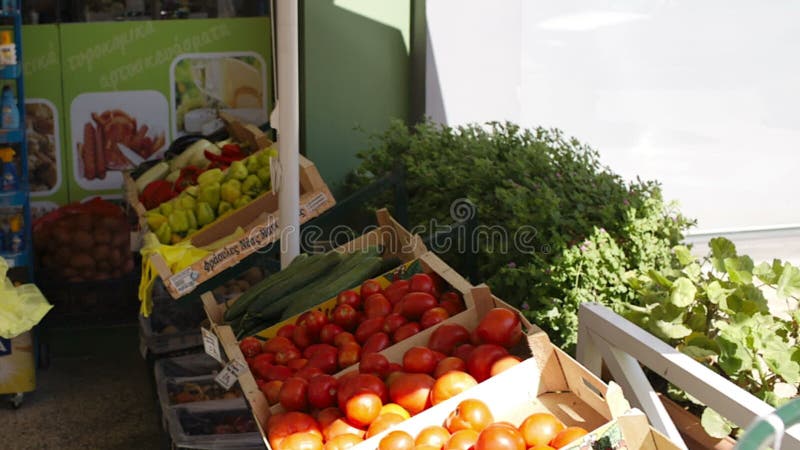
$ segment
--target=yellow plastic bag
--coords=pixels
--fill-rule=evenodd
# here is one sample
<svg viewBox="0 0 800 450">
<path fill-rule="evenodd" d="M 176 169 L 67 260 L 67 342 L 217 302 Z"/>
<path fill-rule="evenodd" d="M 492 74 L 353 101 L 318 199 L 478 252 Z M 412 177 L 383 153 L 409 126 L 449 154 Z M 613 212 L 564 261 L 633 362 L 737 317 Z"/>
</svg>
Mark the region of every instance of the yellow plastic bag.
<svg viewBox="0 0 800 450">
<path fill-rule="evenodd" d="M 143 245 L 140 251 L 142 258 L 142 269 L 138 295 L 141 303 L 140 311 L 146 318 L 150 315 L 153 306 L 152 297 L 152 290 L 158 274 L 149 257 L 155 253 L 160 254 L 166 262 L 172 273 L 177 273 L 210 253 L 206 250 L 197 248 L 191 245 L 190 240 L 186 240 L 173 245 L 161 244 L 154 233 L 145 233 L 143 240 Z"/>
<path fill-rule="evenodd" d="M 0 307 L 0 337 L 7 339 L 12 339 L 30 330 L 39 323 L 52 307 L 34 284 L 27 284 L 16 287 L 6 278 L 8 267 L 6 260 L 0 257 Z"/>
</svg>

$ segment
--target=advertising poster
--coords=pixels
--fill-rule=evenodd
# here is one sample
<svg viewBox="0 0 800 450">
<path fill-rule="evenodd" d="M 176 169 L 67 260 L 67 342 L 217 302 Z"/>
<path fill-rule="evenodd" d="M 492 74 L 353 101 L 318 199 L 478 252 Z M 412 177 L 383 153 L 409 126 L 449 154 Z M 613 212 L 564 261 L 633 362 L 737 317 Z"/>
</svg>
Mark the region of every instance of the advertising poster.
<svg viewBox="0 0 800 450">
<path fill-rule="evenodd" d="M 29 176 L 30 182 L 32 215 L 36 217 L 69 202 L 66 164 L 63 145 L 64 135 L 62 120 L 64 112 L 60 79 L 61 69 L 59 34 L 57 25 L 23 26 L 22 35 L 24 48 L 23 73 L 25 100 L 25 121 L 27 132 Z"/>
<path fill-rule="evenodd" d="M 188 133 L 209 133 L 220 127 L 215 111 L 223 110 L 248 122 L 260 124 L 266 122 L 269 109 L 271 79 L 269 18 L 252 18 L 64 24 L 60 26 L 64 104 L 65 152 L 71 201 L 79 201 L 95 195 L 112 196 L 121 194 L 122 173 L 146 161 L 161 157 L 175 138 Z"/>
</svg>

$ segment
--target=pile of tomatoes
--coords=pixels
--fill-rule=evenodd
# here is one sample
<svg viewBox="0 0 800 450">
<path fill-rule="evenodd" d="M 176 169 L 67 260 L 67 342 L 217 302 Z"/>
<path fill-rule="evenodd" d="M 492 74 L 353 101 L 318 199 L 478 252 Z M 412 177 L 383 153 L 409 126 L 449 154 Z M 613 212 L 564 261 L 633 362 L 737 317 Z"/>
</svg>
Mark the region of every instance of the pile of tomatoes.
<svg viewBox="0 0 800 450">
<path fill-rule="evenodd" d="M 419 346 L 409 348 L 398 363 L 390 361 L 378 350 L 364 352 L 369 337 L 360 344 L 357 335 L 344 331 L 336 334 L 333 344 L 311 344 L 303 350 L 301 355 L 283 364 L 287 347 L 294 342 L 282 335 L 264 343 L 261 355 L 276 352 L 269 375 L 279 370 L 284 372 L 287 378 L 262 381 L 261 389 L 271 404 L 279 403 L 287 412 L 272 416 L 267 427 L 269 440 L 275 450 L 300 448 L 319 449 L 344 449 L 384 431 L 403 421 L 476 385 L 480 382 L 520 362 L 518 357 L 509 354 L 509 349 L 518 343 L 522 337 L 521 324 L 516 312 L 503 308 L 489 310 L 472 332 L 457 324 L 442 324 L 433 331 L 425 347 Z M 358 369 L 336 377 L 331 373 L 337 369 L 333 356 L 337 350 L 339 355 L 350 345 L 362 346 Z M 276 365 L 287 369 L 274 369 Z"/>
<path fill-rule="evenodd" d="M 586 430 L 580 427 L 567 427 L 552 414 L 545 412 L 532 413 L 517 426 L 508 422 L 495 422 L 492 412 L 482 400 L 468 399 L 461 402 L 450 414 L 442 425 L 433 425 L 423 429 L 415 438 L 403 430 L 390 431 L 380 442 L 378 450 L 539 450 L 554 450 L 562 447 L 587 434 Z M 349 447 L 337 447 L 343 449 Z"/>
</svg>

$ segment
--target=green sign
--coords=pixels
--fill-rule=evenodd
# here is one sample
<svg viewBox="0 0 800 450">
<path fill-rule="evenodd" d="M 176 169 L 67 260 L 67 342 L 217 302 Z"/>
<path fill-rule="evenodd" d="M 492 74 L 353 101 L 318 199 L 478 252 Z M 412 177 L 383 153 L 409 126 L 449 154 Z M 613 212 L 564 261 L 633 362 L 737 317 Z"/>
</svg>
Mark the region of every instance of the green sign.
<svg viewBox="0 0 800 450">
<path fill-rule="evenodd" d="M 222 110 L 247 122 L 260 124 L 267 121 L 271 87 L 269 18 L 254 18 L 169 21 L 113 22 L 60 25 L 65 136 L 64 143 L 71 201 L 98 195 L 119 195 L 122 184 L 122 171 L 130 169 L 145 161 L 160 157 L 174 139 L 186 133 L 207 133 L 219 128 L 216 112 Z"/>
</svg>

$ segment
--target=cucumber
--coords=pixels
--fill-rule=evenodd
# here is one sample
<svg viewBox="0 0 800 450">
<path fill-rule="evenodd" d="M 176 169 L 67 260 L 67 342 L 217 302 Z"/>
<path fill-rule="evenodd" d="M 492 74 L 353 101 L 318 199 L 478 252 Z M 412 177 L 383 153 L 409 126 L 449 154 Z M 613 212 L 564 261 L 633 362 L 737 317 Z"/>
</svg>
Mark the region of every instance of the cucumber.
<svg viewBox="0 0 800 450">
<path fill-rule="evenodd" d="M 286 319 L 316 306 L 320 303 L 333 297 L 342 291 L 354 287 L 367 279 L 380 273 L 382 259 L 378 256 L 367 255 L 358 259 L 341 273 L 334 277 L 326 277 L 318 283 L 314 283 L 292 300 L 280 318 Z"/>
<path fill-rule="evenodd" d="M 239 317 L 247 310 L 247 306 L 258 297 L 258 294 L 272 285 L 278 283 L 283 279 L 291 276 L 291 271 L 295 269 L 299 266 L 305 265 L 311 257 L 306 254 L 300 254 L 294 258 L 287 268 L 277 273 L 263 279 L 254 285 L 240 296 L 225 312 L 224 317 L 225 321 L 230 322 Z"/>
<path fill-rule="evenodd" d="M 259 293 L 256 300 L 251 302 L 247 308 L 247 312 L 252 313 L 258 313 L 271 303 L 292 292 L 299 289 L 331 271 L 343 261 L 343 255 L 335 251 L 332 251 L 325 254 L 319 259 L 310 264 L 304 265 L 301 271 L 293 271 L 294 275 L 272 285 Z"/>
<path fill-rule="evenodd" d="M 330 252 L 340 255 L 340 263 L 333 268 L 326 274 L 299 288 L 293 292 L 290 292 L 280 298 L 273 299 L 267 306 L 256 313 L 261 318 L 265 320 L 276 316 L 280 317 L 281 312 L 288 307 L 292 301 L 296 301 L 298 294 L 302 295 L 302 293 L 313 286 L 323 282 L 329 282 L 335 276 L 339 276 L 349 269 L 353 263 L 362 253 L 346 254 L 343 255 L 335 251 Z"/>
</svg>

